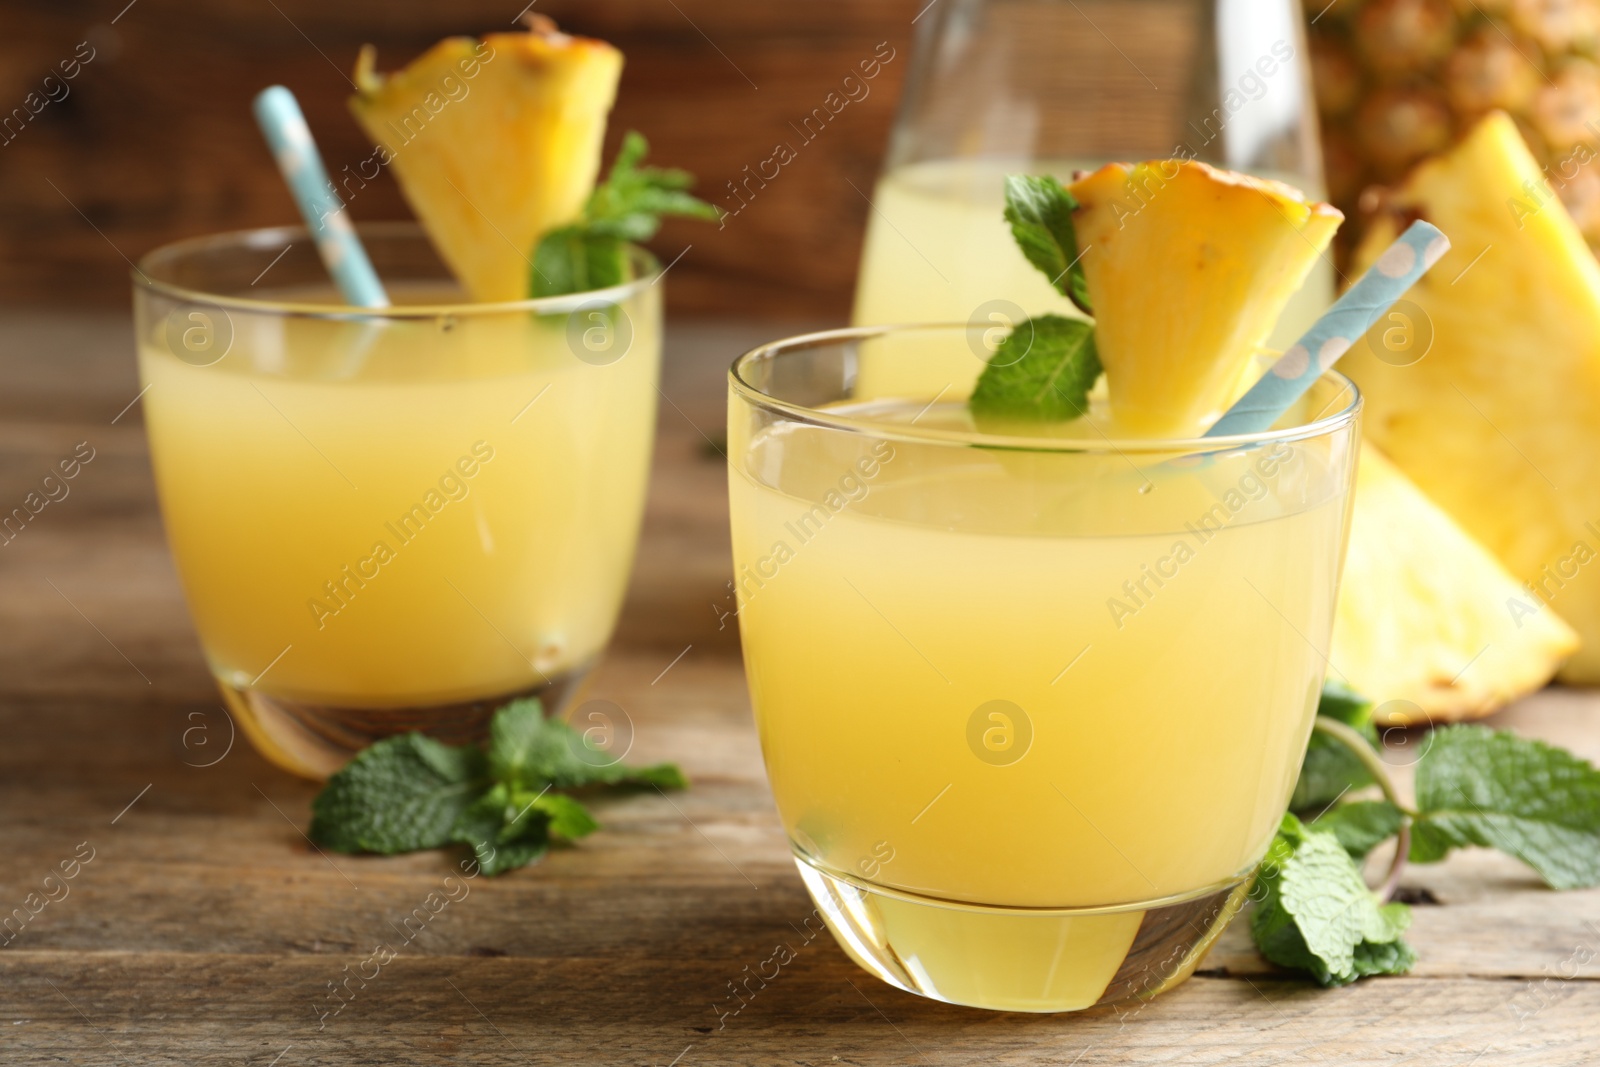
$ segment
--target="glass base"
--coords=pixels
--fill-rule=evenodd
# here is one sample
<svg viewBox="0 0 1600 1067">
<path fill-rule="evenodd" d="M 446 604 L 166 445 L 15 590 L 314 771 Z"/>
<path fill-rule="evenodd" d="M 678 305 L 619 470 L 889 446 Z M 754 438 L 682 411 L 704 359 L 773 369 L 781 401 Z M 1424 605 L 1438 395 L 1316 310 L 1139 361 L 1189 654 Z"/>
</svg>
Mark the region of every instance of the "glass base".
<svg viewBox="0 0 1600 1067">
<path fill-rule="evenodd" d="M 292 701 L 218 681 L 225 701 L 256 749 L 274 764 L 297 775 L 320 780 L 332 775 L 360 750 L 382 738 L 417 730 L 445 743 L 457 745 L 484 740 L 492 713 L 511 700 L 534 697 L 542 699 L 547 716 L 562 714 L 593 666 L 587 664 L 534 686 L 468 701 L 434 705 L 385 707 L 348 707 Z"/>
<path fill-rule="evenodd" d="M 841 947 L 863 968 L 894 987 L 929 998 L 965 1006 L 1019 1012 L 1062 1012 L 1152 997 L 1185 980 L 1244 903 L 1254 871 L 1184 896 L 1106 908 L 1035 909 L 976 905 L 931 898 L 875 885 L 822 868 L 797 850 L 795 861 L 812 899 Z"/>
</svg>

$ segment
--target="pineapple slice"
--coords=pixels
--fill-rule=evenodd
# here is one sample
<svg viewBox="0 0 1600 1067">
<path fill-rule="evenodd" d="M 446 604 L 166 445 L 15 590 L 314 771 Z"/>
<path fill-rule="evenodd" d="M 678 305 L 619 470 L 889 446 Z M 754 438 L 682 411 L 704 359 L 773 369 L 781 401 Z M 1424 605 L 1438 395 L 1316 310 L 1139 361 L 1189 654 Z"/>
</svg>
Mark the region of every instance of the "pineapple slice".
<svg viewBox="0 0 1600 1067">
<path fill-rule="evenodd" d="M 1240 384 L 1285 306 L 1329 244 L 1343 216 L 1329 205 L 1308 202 L 1297 190 L 1281 183 L 1225 172 L 1191 160 L 1111 164 L 1068 186 L 1079 205 L 1073 217 L 1083 270 L 1095 316 L 1096 345 L 1106 373 L 1113 415 L 1131 433 L 1147 436 L 1193 436 L 1202 433 L 1239 393 Z"/>
<path fill-rule="evenodd" d="M 1433 325 L 1432 349 L 1412 366 L 1386 364 L 1367 344 L 1356 345 L 1343 364 L 1366 394 L 1365 432 L 1428 496 L 1530 588 L 1487 606 L 1525 625 L 1548 606 L 1576 628 L 1585 643 L 1560 674 L 1567 682 L 1600 683 L 1600 473 L 1595 457 L 1600 448 L 1600 269 L 1575 224 L 1549 187 L 1510 117 L 1498 112 L 1481 122 L 1457 148 L 1418 167 L 1374 221 L 1356 259 L 1372 262 L 1409 218 L 1426 217 L 1450 236 L 1454 249 L 1407 294 Z"/>
<path fill-rule="evenodd" d="M 1329 662 L 1354 688 L 1374 698 L 1383 725 L 1420 725 L 1483 717 L 1516 698 L 1543 686 L 1578 645 L 1576 633 L 1546 608 L 1515 618 L 1506 611 L 1507 601 L 1524 595 L 1518 582 L 1372 446 L 1362 446 L 1351 527 Z M 1389 701 L 1408 701 L 1422 711 L 1422 722 L 1400 710 Z"/>
<path fill-rule="evenodd" d="M 442 40 L 404 69 L 386 76 L 375 73 L 372 46 L 362 50 L 355 74 L 358 91 L 349 104 L 364 130 L 387 152 L 405 195 L 445 261 L 476 301 L 508 301 L 526 298 L 533 251 L 542 234 L 577 218 L 596 182 L 607 117 L 614 100 L 623 62 L 621 53 L 605 42 L 560 34 L 550 20 L 534 17 L 527 32 L 491 34 L 479 41 L 461 36 Z"/>
</svg>

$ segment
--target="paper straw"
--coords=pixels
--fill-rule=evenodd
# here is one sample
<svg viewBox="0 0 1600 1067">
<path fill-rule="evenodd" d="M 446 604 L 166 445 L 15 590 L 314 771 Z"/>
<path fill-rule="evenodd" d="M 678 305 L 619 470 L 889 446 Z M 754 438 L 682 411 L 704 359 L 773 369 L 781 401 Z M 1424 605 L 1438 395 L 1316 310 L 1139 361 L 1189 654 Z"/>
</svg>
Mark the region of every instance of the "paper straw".
<svg viewBox="0 0 1600 1067">
<path fill-rule="evenodd" d="M 391 304 L 338 196 L 334 191 L 301 110 L 292 92 L 283 86 L 272 86 L 259 93 L 254 100 L 253 112 L 324 263 L 348 305 L 367 308 L 386 308 Z"/>
<path fill-rule="evenodd" d="M 1438 228 L 1424 221 L 1414 222 L 1316 323 L 1267 370 L 1260 380 L 1205 433 L 1205 437 L 1257 433 L 1268 430 L 1404 293 L 1450 249 L 1450 241 Z"/>
</svg>

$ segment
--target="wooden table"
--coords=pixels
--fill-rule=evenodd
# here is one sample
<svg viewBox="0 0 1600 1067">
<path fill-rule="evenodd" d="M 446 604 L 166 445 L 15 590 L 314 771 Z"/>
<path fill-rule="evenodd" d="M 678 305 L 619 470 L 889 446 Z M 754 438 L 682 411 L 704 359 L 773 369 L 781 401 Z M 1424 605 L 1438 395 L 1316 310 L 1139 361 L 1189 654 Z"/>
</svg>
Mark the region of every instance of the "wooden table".
<svg viewBox="0 0 1600 1067">
<path fill-rule="evenodd" d="M 64 500 L 50 504 L 0 556 L 0 918 L 21 905 L 57 863 L 91 853 L 63 897 L 44 906 L 0 952 L 0 1064 L 674 1064 L 1349 1063 L 1576 1065 L 1600 1060 L 1600 891 L 1551 893 L 1514 862 L 1478 852 L 1407 872 L 1406 889 L 1439 902 L 1415 908 L 1416 972 L 1329 992 L 1273 973 L 1237 924 L 1186 986 L 1135 1011 L 1097 1010 L 1070 1016 L 1007 1016 L 941 1005 L 895 991 L 856 969 L 832 942 L 799 933 L 809 912 L 764 780 L 732 628 L 719 629 L 715 610 L 729 576 L 723 468 L 702 439 L 721 425 L 723 367 L 745 343 L 775 330 L 682 326 L 673 333 L 644 543 L 619 633 L 592 690 L 626 708 L 637 727 L 635 758 L 678 760 L 695 780 L 691 792 L 607 802 L 604 832 L 509 877 L 477 880 L 406 943 L 401 922 L 441 887 L 452 860 L 440 852 L 385 859 L 320 855 L 303 836 L 314 786 L 274 770 L 240 739 L 225 756 L 228 728 L 200 655 L 160 531 L 139 414 L 125 320 L 11 315 L 0 327 L 0 511 L 21 500 L 54 461 L 87 439 L 97 453 Z M 1600 759 L 1600 698 L 1553 689 L 1500 719 Z M 782 942 L 798 956 L 738 1014 L 719 1018 L 733 982 Z M 340 982 L 382 942 L 403 948 L 339 1014 L 321 1020 L 330 983 Z"/>
</svg>

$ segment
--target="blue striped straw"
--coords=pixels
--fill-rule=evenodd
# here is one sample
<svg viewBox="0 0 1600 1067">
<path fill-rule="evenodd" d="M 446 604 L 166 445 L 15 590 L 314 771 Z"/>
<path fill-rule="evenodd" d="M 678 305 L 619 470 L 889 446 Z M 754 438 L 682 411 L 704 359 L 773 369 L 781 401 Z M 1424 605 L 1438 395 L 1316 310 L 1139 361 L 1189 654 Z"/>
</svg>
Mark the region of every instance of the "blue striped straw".
<svg viewBox="0 0 1600 1067">
<path fill-rule="evenodd" d="M 1206 432 L 1205 437 L 1258 433 L 1268 430 L 1396 301 L 1451 248 L 1449 240 L 1438 228 L 1422 220 L 1413 223 L 1327 312 Z"/>
<path fill-rule="evenodd" d="M 302 112 L 292 92 L 284 86 L 272 86 L 257 94 L 252 110 L 315 242 L 318 252 L 347 304 L 367 308 L 386 308 L 391 304 L 337 194 L 334 192 Z"/>
</svg>

